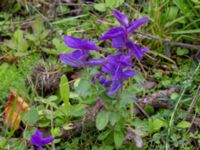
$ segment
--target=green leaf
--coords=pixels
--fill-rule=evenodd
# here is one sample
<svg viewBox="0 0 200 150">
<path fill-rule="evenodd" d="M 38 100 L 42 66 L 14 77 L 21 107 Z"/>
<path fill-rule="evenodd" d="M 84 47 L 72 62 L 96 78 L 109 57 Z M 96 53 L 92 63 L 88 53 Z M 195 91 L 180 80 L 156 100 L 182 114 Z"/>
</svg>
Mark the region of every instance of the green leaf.
<svg viewBox="0 0 200 150">
<path fill-rule="evenodd" d="M 135 79 L 137 83 L 142 84 L 145 82 L 145 79 L 143 75 L 141 74 L 143 73 L 137 73 L 136 77 L 135 75 L 134 78 Z"/>
<path fill-rule="evenodd" d="M 15 4 L 12 9 L 12 13 L 14 14 L 21 10 L 21 5 L 19 3 L 15 3 Z"/>
<path fill-rule="evenodd" d="M 33 125 L 39 120 L 39 116 L 37 111 L 36 108 L 32 107 L 32 108 L 29 112 L 25 113 L 24 117 L 23 115 L 23 120 L 25 123 L 26 124 Z"/>
<path fill-rule="evenodd" d="M 38 126 L 43 128 L 46 127 L 50 126 L 50 124 L 49 120 L 45 119 L 41 120 L 40 120 L 38 124 Z"/>
<path fill-rule="evenodd" d="M 70 107 L 69 111 L 70 110 L 69 112 L 70 116 L 79 117 L 85 115 L 86 111 L 85 113 L 85 105 L 81 104 L 76 104 L 78 105 L 70 105 L 69 109 Z"/>
<path fill-rule="evenodd" d="M 177 18 L 176 17 L 178 12 L 178 8 L 174 6 L 170 6 L 172 7 L 169 7 L 168 14 L 168 18 L 169 20 L 173 20 Z"/>
<path fill-rule="evenodd" d="M 112 112 L 110 114 L 110 124 L 113 126 L 118 122 L 120 118 L 119 114 Z"/>
<path fill-rule="evenodd" d="M 105 3 L 98 3 L 100 4 L 95 4 L 94 7 L 97 11 L 101 12 L 105 12 L 106 11 L 106 7 Z"/>
<path fill-rule="evenodd" d="M 41 17 L 37 16 L 39 17 L 36 17 L 36 19 L 32 27 L 33 29 L 34 34 L 36 35 L 41 34 L 44 29 L 44 25 L 42 20 Z"/>
<path fill-rule="evenodd" d="M 53 44 L 56 48 L 56 49 L 59 53 L 63 52 L 68 53 L 66 52 L 71 52 L 71 49 L 67 47 L 66 48 L 66 44 L 65 46 L 64 43 L 59 40 L 60 39 L 54 38 L 52 42 L 53 42 Z"/>
<path fill-rule="evenodd" d="M 182 121 L 178 123 L 177 127 L 181 128 L 185 128 L 183 129 L 190 127 L 191 125 L 191 123 L 187 121 Z"/>
<path fill-rule="evenodd" d="M 119 102 L 121 108 L 122 107 L 127 107 L 125 106 L 132 104 L 130 103 L 134 103 L 133 102 L 135 92 L 132 88 L 131 90 L 123 90 L 120 97 L 120 104 Z M 139 89 L 138 87 L 137 89 Z"/>
<path fill-rule="evenodd" d="M 31 41 L 34 42 L 37 40 L 36 36 L 32 35 L 34 34 L 26 33 L 25 38 L 26 36 L 26 39 Z"/>
<path fill-rule="evenodd" d="M 144 109 L 146 113 L 150 115 L 154 114 L 154 112 L 155 112 L 153 107 L 150 105 L 146 105 Z"/>
<path fill-rule="evenodd" d="M 50 96 L 46 99 L 51 102 L 55 101 L 59 98 L 57 96 L 53 95 Z"/>
<path fill-rule="evenodd" d="M 173 100 L 176 100 L 179 96 L 179 94 L 175 92 L 176 93 L 171 94 L 170 98 Z"/>
<path fill-rule="evenodd" d="M 98 140 L 102 141 L 106 139 L 108 137 L 112 130 L 106 130 L 106 131 L 101 133 L 98 137 Z"/>
<path fill-rule="evenodd" d="M 7 46 L 11 47 L 9 48 L 13 48 L 15 49 L 19 52 L 23 52 L 27 51 L 27 50 L 29 46 L 27 40 L 23 38 L 23 32 L 19 29 L 18 28 L 14 34 L 13 39 L 7 43 Z"/>
<path fill-rule="evenodd" d="M 17 42 L 14 40 L 9 40 L 4 43 L 4 44 L 10 48 L 16 50 L 17 48 Z"/>
<path fill-rule="evenodd" d="M 181 56 L 184 55 L 188 54 L 189 52 L 189 50 L 185 48 L 177 48 L 177 52 L 176 50 L 177 55 Z"/>
<path fill-rule="evenodd" d="M 183 14 L 187 16 L 191 15 L 191 18 L 193 16 L 193 12 L 191 8 L 190 10 L 190 5 L 188 4 L 186 0 L 173 0 L 173 1 Z"/>
<path fill-rule="evenodd" d="M 31 136 L 35 131 L 35 128 L 30 127 L 32 128 L 27 128 L 23 133 L 23 138 L 26 138 L 24 139 L 29 140 Z"/>
<path fill-rule="evenodd" d="M 91 85 L 91 82 L 87 80 L 83 79 L 81 79 L 78 83 L 78 87 L 77 85 L 76 90 L 79 96 L 87 96 L 89 94 L 89 90 Z"/>
<path fill-rule="evenodd" d="M 159 129 L 166 126 L 166 122 L 162 121 L 164 120 L 159 119 L 155 118 L 157 119 L 149 119 L 149 129 L 151 132 L 155 132 L 161 130 Z"/>
<path fill-rule="evenodd" d="M 19 42 L 22 38 L 23 40 L 23 34 L 22 30 L 18 29 L 15 31 L 15 32 L 13 37 L 15 41 Z"/>
<path fill-rule="evenodd" d="M 40 39 L 44 39 L 49 35 L 50 31 L 51 30 L 46 30 L 42 31 L 42 33 L 40 35 Z"/>
<path fill-rule="evenodd" d="M 105 0 L 105 2 L 106 6 L 112 8 L 116 8 L 120 6 L 120 5 L 124 3 L 124 0 Z"/>
<path fill-rule="evenodd" d="M 124 138 L 124 135 L 122 131 L 115 131 L 114 134 L 114 141 L 116 148 L 120 148 L 122 146 Z"/>
<path fill-rule="evenodd" d="M 20 52 L 26 52 L 29 46 L 27 41 L 25 39 L 21 39 L 17 44 L 17 50 Z"/>
<path fill-rule="evenodd" d="M 53 137 L 58 136 L 60 135 L 60 131 L 61 132 L 59 127 L 56 127 L 52 129 L 51 132 Z"/>
<path fill-rule="evenodd" d="M 22 150 L 26 149 L 25 142 L 24 144 L 23 140 L 16 138 L 12 138 L 14 139 L 10 139 L 10 144 L 11 142 L 10 149 L 15 150 Z"/>
<path fill-rule="evenodd" d="M 102 111 L 98 113 L 96 119 L 96 126 L 98 130 L 102 130 L 107 126 L 109 119 L 109 112 Z"/>
<path fill-rule="evenodd" d="M 69 111 L 70 101 L 69 103 L 69 98 L 70 92 L 68 80 L 66 76 L 64 74 L 61 78 L 59 87 L 60 91 L 60 95 L 62 100 L 63 100 L 65 108 L 67 112 Z"/>
</svg>

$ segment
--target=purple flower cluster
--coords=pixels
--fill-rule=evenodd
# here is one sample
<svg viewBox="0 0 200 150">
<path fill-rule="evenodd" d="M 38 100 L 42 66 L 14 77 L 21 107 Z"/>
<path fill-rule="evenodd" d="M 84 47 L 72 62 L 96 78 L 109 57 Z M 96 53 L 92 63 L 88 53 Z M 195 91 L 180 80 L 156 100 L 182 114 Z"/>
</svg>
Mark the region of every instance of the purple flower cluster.
<svg viewBox="0 0 200 150">
<path fill-rule="evenodd" d="M 96 77 L 103 86 L 109 91 L 106 93 L 110 95 L 116 93 L 119 89 L 123 87 L 123 82 L 127 79 L 136 75 L 136 74 L 132 69 L 133 65 L 132 62 L 133 58 L 140 60 L 143 58 L 143 54 L 149 49 L 147 48 L 142 48 L 138 45 L 129 39 L 129 35 L 134 32 L 134 30 L 142 25 L 148 21 L 148 18 L 146 17 L 133 21 L 129 23 L 128 18 L 125 14 L 122 13 L 117 10 L 113 10 L 114 17 L 116 18 L 121 25 L 110 29 L 104 33 L 100 40 L 104 40 L 111 39 L 112 41 L 112 47 L 118 50 L 116 54 L 108 56 L 104 59 L 92 59 L 88 60 L 89 52 L 91 49 L 96 51 L 100 49 L 100 48 L 96 46 L 94 41 L 90 42 L 87 38 L 82 40 L 71 36 L 65 36 L 64 39 L 65 44 L 69 47 L 75 49 L 72 53 L 64 54 L 60 54 L 60 60 L 64 63 L 70 66 L 76 67 L 85 66 L 96 66 L 100 65 L 101 69 L 100 73 L 96 74 Z"/>
<path fill-rule="evenodd" d="M 111 95 L 118 91 L 123 86 L 123 82 L 128 78 L 132 77 L 133 76 L 137 74 L 131 70 L 132 65 L 133 66 L 131 62 L 132 60 L 130 56 L 127 56 L 121 53 L 116 54 L 118 55 L 114 55 L 108 56 L 106 61 L 102 66 L 101 72 L 95 76 L 99 79 L 99 80 L 102 85 L 108 89 L 108 90 L 107 94 Z"/>
<path fill-rule="evenodd" d="M 148 18 L 146 17 L 133 21 L 130 24 L 127 16 L 120 12 L 116 10 L 114 10 L 113 13 L 115 17 L 119 22 L 121 25 L 122 26 L 112 28 L 106 32 L 105 33 L 100 39 L 101 40 L 112 39 L 112 47 L 119 49 L 128 49 L 128 54 L 126 55 L 134 56 L 139 60 L 141 60 L 143 56 L 143 53 L 147 51 L 149 49 L 147 48 L 142 48 L 138 45 L 133 42 L 129 39 L 129 35 L 137 28 L 141 26 L 143 24 L 147 22 L 148 22 Z"/>
<path fill-rule="evenodd" d="M 33 135 L 32 135 L 30 140 L 32 145 L 36 146 L 38 149 L 38 150 L 42 150 L 42 145 L 45 145 L 49 143 L 54 141 L 54 138 L 52 137 L 48 137 L 44 138 L 41 131 L 38 129 L 37 129 Z"/>
<path fill-rule="evenodd" d="M 89 51 L 91 50 L 95 50 L 95 51 L 100 49 L 100 48 L 96 46 L 94 41 L 92 41 L 90 42 L 87 38 L 82 40 L 81 39 L 70 36 L 65 36 L 64 39 L 65 44 L 69 47 L 75 49 L 77 49 L 71 53 L 67 54 L 60 54 L 60 59 L 63 63 L 73 67 L 79 67 L 81 66 L 93 64 L 94 66 L 95 64 L 97 65 L 103 61 L 100 60 L 94 60 L 86 61 L 89 55 Z"/>
</svg>

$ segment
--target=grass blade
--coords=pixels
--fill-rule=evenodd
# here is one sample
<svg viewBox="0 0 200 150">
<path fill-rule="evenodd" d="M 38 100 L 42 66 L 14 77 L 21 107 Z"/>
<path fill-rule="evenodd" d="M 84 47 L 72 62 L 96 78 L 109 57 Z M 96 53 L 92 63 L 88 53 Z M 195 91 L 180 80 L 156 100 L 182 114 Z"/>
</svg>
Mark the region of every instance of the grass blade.
<svg viewBox="0 0 200 150">
<path fill-rule="evenodd" d="M 67 78 L 64 74 L 61 78 L 60 85 L 59 86 L 61 99 L 63 100 L 66 111 L 67 111 L 68 113 L 70 104 L 69 101 L 69 94 L 70 96 L 69 83 Z"/>
</svg>

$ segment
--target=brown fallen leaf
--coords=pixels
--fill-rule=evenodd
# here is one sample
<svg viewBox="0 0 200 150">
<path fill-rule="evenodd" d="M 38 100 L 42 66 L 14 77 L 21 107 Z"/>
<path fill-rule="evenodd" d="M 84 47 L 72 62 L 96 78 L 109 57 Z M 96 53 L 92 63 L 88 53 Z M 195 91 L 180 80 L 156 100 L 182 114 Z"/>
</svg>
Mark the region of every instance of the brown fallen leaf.
<svg viewBox="0 0 200 150">
<path fill-rule="evenodd" d="M 19 127 L 20 121 L 21 123 L 22 116 L 25 111 L 29 111 L 30 110 L 29 105 L 25 102 L 21 96 L 17 96 L 16 92 L 12 91 L 9 99 L 5 109 L 4 112 L 5 117 L 4 118 L 4 123 L 7 127 L 8 126 L 13 129 L 18 129 Z"/>
</svg>

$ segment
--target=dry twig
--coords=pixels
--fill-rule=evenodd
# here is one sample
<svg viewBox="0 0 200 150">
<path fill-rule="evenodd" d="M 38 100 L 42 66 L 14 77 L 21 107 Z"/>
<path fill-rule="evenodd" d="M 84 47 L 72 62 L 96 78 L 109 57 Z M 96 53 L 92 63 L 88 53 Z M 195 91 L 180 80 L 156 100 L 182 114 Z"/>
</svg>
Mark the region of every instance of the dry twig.
<svg viewBox="0 0 200 150">
<path fill-rule="evenodd" d="M 200 49 L 200 45 L 194 45 L 186 43 L 178 42 L 171 41 L 166 39 L 163 39 L 147 33 L 143 33 L 138 31 L 134 31 L 136 34 L 141 35 L 149 39 L 160 41 L 167 45 L 176 46 L 183 47 L 191 49 Z"/>
</svg>

